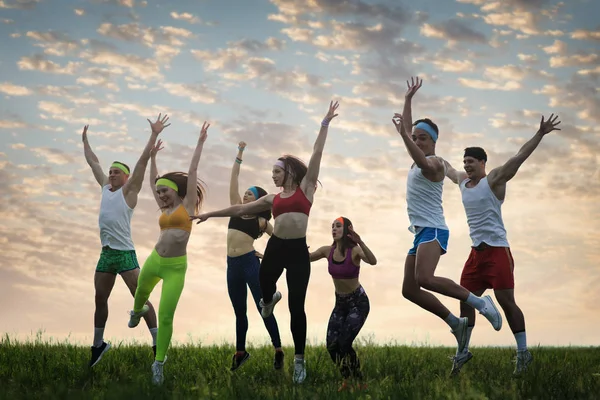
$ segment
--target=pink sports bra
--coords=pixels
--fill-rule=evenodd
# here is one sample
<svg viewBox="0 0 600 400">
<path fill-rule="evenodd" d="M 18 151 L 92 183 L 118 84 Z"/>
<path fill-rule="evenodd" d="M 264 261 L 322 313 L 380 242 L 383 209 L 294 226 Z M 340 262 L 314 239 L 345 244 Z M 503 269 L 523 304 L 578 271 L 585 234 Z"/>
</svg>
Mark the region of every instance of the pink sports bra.
<svg viewBox="0 0 600 400">
<path fill-rule="evenodd" d="M 328 257 L 328 270 L 333 279 L 349 279 L 358 278 L 360 270 L 360 268 L 353 263 L 352 258 L 352 248 L 347 249 L 345 258 L 343 262 L 338 262 L 333 259 L 333 254 L 336 247 L 332 246 L 330 253 Z"/>
</svg>

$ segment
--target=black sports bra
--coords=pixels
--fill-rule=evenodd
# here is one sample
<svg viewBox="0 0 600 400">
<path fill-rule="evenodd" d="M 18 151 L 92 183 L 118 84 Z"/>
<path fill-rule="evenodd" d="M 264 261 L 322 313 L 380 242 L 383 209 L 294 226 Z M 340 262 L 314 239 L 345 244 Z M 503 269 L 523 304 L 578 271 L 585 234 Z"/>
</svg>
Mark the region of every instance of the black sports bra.
<svg viewBox="0 0 600 400">
<path fill-rule="evenodd" d="M 247 219 L 239 217 L 231 217 L 228 225 L 228 229 L 234 229 L 242 232 L 247 234 L 251 237 L 255 239 L 259 238 L 260 232 L 259 222 L 257 217 Z"/>
</svg>

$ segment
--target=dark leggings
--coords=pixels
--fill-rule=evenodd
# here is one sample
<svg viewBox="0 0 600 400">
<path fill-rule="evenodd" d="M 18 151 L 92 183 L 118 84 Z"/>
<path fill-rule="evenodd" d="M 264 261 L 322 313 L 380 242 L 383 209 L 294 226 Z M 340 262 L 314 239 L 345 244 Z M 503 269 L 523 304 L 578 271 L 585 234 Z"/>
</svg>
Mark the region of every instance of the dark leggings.
<svg viewBox="0 0 600 400">
<path fill-rule="evenodd" d="M 352 346 L 354 340 L 364 324 L 370 311 L 370 303 L 362 285 L 353 292 L 349 294 L 340 294 L 336 293 L 336 302 L 330 318 L 327 330 L 327 349 L 333 361 L 339 366 L 341 374 L 344 378 L 348 378 L 352 376 L 360 379 L 362 376 L 360 369 L 360 362 L 356 353 Z"/>
<path fill-rule="evenodd" d="M 276 282 L 282 274 L 284 267 L 287 271 L 286 278 L 288 289 L 288 303 L 291 320 L 291 331 L 295 347 L 295 354 L 304 354 L 307 331 L 307 324 L 304 306 L 311 268 L 309 254 L 305 238 L 291 239 L 282 239 L 272 235 L 268 242 L 264 254 L 259 276 L 263 300 L 266 303 L 270 303 L 276 290 Z"/>
<path fill-rule="evenodd" d="M 256 306 L 260 313 L 259 301 L 261 296 L 259 279 L 260 261 L 253 251 L 237 257 L 227 257 L 227 284 L 229 296 L 236 316 L 236 351 L 245 351 L 246 334 L 248 329 L 247 306 L 247 287 L 249 287 Z M 277 323 L 273 314 L 271 316 L 263 320 L 274 347 L 281 347 L 281 341 Z"/>
</svg>

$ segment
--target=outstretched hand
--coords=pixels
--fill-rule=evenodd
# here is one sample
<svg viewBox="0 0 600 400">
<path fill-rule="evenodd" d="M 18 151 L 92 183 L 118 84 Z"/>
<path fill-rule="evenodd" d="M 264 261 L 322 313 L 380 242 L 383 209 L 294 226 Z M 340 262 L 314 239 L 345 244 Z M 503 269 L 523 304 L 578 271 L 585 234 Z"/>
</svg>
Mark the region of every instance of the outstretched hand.
<svg viewBox="0 0 600 400">
<path fill-rule="evenodd" d="M 416 77 L 416 81 L 415 78 L 411 77 L 410 83 L 407 79 L 407 87 L 408 87 L 407 91 L 405 95 L 406 98 L 412 98 L 417 91 L 421 88 L 423 81 Z"/>
<path fill-rule="evenodd" d="M 197 220 L 198 220 L 197 224 L 198 224 L 205 221 L 209 218 L 207 214 L 199 214 L 201 215 L 191 216 L 190 217 L 190 221 Z"/>
<path fill-rule="evenodd" d="M 357 244 L 361 242 L 361 238 L 354 230 L 352 226 L 349 226 L 348 229 L 348 233 L 347 237 L 355 243 L 357 243 Z"/>
<path fill-rule="evenodd" d="M 87 130 L 89 126 L 90 125 L 85 125 L 82 133 L 82 140 L 83 142 L 87 141 Z"/>
<path fill-rule="evenodd" d="M 207 123 L 205 120 L 204 122 L 201 129 L 199 141 L 203 143 L 206 141 L 207 137 L 207 131 L 209 126 L 210 128 L 210 123 Z"/>
<path fill-rule="evenodd" d="M 557 120 L 558 116 L 554 116 L 554 114 L 551 114 L 547 121 L 544 121 L 544 116 L 542 116 L 540 124 L 539 131 L 542 135 L 545 135 L 555 130 L 560 130 L 562 129 L 555 127 L 558 126 L 561 122 L 562 121 L 554 122 Z"/>
<path fill-rule="evenodd" d="M 166 114 L 161 118 L 162 113 L 161 115 L 159 112 L 159 116 L 158 116 L 156 121 L 152 122 L 148 119 L 147 119 L 150 124 L 153 133 L 158 134 L 160 134 L 164 128 L 165 128 L 171 125 L 170 124 L 166 124 L 169 118 Z"/>
<path fill-rule="evenodd" d="M 158 152 L 159 151 L 163 149 L 162 145 L 163 143 L 161 139 L 159 139 L 153 148 L 152 148 L 150 153 L 151 157 L 155 157 Z"/>
<path fill-rule="evenodd" d="M 402 114 L 398 113 L 395 113 L 393 119 L 392 117 L 392 121 L 396 128 L 397 132 L 401 134 L 401 135 L 405 135 L 406 133 L 404 122 Z"/>
<path fill-rule="evenodd" d="M 325 117 L 324 118 L 323 122 L 328 124 L 332 119 L 338 116 L 336 112 L 339 106 L 339 104 L 336 100 L 335 104 L 332 100 L 330 103 L 329 109 Z"/>
</svg>

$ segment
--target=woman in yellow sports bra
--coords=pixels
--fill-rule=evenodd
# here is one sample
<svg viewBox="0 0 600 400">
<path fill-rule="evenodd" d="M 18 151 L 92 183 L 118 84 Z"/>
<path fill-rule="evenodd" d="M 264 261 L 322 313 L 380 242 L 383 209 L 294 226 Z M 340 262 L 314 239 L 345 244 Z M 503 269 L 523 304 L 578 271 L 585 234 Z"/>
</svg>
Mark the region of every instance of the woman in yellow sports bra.
<svg viewBox="0 0 600 400">
<path fill-rule="evenodd" d="M 138 279 L 138 284 L 128 326 L 132 328 L 138 325 L 142 316 L 149 310 L 145 304 L 157 283 L 163 280 L 158 316 L 157 350 L 155 360 L 152 366 L 154 384 L 160 384 L 164 381 L 163 368 L 173 331 L 173 319 L 178 302 L 184 286 L 187 263 L 186 249 L 192 226 L 190 216 L 198 213 L 204 198 L 204 190 L 197 178 L 197 170 L 203 146 L 207 136 L 207 130 L 210 125 L 205 122 L 202 127 L 199 139 L 191 161 L 188 174 L 181 172 L 171 172 L 159 177 L 156 162 L 156 153 L 161 150 L 162 141 L 158 141 L 151 153 L 151 168 L 150 175 L 152 191 L 162 213 L 158 220 L 161 231 L 157 244 L 144 264 Z"/>
</svg>

